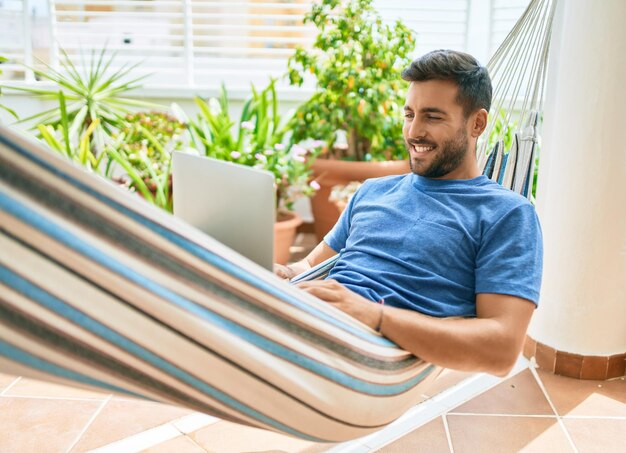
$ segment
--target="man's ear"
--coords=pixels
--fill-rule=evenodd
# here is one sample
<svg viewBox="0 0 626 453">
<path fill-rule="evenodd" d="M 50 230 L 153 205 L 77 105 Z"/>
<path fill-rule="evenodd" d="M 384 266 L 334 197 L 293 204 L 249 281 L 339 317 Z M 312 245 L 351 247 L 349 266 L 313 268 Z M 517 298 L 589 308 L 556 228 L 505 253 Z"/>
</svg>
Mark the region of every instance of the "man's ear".
<svg viewBox="0 0 626 453">
<path fill-rule="evenodd" d="M 487 125 L 487 121 L 488 113 L 485 109 L 480 109 L 472 115 L 471 119 L 470 128 L 470 133 L 473 138 L 478 138 L 484 131 Z"/>
</svg>

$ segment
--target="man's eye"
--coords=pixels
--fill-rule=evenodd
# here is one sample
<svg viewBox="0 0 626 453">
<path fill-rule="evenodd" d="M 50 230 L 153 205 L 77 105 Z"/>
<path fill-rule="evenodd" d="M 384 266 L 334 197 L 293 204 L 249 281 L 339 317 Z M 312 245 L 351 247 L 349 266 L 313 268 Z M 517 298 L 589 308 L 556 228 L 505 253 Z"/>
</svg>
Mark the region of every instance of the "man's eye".
<svg viewBox="0 0 626 453">
<path fill-rule="evenodd" d="M 441 117 L 428 115 L 427 118 L 427 119 L 432 120 L 439 120 L 443 119 Z"/>
<path fill-rule="evenodd" d="M 405 115 L 404 115 L 406 119 L 410 119 L 414 117 L 415 116 L 411 113 L 405 113 Z"/>
</svg>

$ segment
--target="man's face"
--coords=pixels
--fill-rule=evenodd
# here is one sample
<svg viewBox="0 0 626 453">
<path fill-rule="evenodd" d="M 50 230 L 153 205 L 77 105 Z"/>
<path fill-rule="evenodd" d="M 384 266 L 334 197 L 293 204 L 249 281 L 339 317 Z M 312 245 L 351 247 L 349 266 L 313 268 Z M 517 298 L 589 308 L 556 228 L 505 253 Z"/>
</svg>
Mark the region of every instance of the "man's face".
<svg viewBox="0 0 626 453">
<path fill-rule="evenodd" d="M 464 114 L 462 106 L 456 102 L 458 87 L 451 81 L 432 80 L 423 82 L 412 82 L 407 93 L 405 108 L 405 120 L 403 130 L 403 134 L 409 157 L 410 166 L 413 173 L 430 178 L 456 179 L 458 177 L 462 178 L 462 170 L 468 157 L 469 141 L 467 127 L 468 122 Z"/>
</svg>

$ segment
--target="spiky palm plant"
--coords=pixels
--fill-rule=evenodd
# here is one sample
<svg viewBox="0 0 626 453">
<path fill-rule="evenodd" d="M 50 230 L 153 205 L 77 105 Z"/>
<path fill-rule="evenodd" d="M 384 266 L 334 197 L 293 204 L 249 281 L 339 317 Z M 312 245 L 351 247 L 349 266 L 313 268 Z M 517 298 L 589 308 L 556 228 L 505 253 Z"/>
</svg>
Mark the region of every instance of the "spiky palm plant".
<svg viewBox="0 0 626 453">
<path fill-rule="evenodd" d="M 130 74 L 141 62 L 123 65 L 117 69 L 111 69 L 117 53 L 107 54 L 107 49 L 103 48 L 99 53 L 92 51 L 88 64 L 83 64 L 85 70 L 81 73 L 65 51 L 61 50 L 62 56 L 58 70 L 40 60 L 45 70 L 31 68 L 38 79 L 52 81 L 57 87 L 50 89 L 23 86 L 5 85 L 6 89 L 31 93 L 41 100 L 58 102 L 57 106 L 20 120 L 19 123 L 36 122 L 32 129 L 38 129 L 40 125 L 50 126 L 56 130 L 64 122 L 71 124 L 69 132 L 69 142 L 76 141 L 88 131 L 92 123 L 97 121 L 97 126 L 91 130 L 89 148 L 97 156 L 104 148 L 106 142 L 110 140 L 112 133 L 119 128 L 130 107 L 153 108 L 160 107 L 155 104 L 122 97 L 122 94 L 142 86 L 138 83 L 149 75 L 144 75 L 127 80 Z"/>
</svg>

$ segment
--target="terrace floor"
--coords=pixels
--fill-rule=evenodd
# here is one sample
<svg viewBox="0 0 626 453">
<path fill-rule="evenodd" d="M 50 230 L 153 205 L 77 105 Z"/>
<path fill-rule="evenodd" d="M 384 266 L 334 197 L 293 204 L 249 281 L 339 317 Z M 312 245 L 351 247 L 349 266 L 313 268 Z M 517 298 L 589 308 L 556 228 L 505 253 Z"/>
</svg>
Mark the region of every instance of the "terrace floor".
<svg viewBox="0 0 626 453">
<path fill-rule="evenodd" d="M 606 381 L 584 381 L 558 376 L 538 370 L 522 359 L 512 376 L 504 379 L 445 370 L 426 393 L 424 402 L 383 432 L 346 444 L 316 444 L 265 431 L 241 426 L 172 406 L 124 398 L 41 382 L 16 376 L 0 375 L 0 452 L 83 452 L 95 450 L 105 452 L 304 452 L 339 451 L 362 452 L 376 451 L 395 453 L 418 451 L 439 452 L 623 452 L 626 435 L 626 382 L 624 377 Z M 311 235 L 299 235 L 292 257 L 302 256 L 315 242 Z"/>
</svg>

